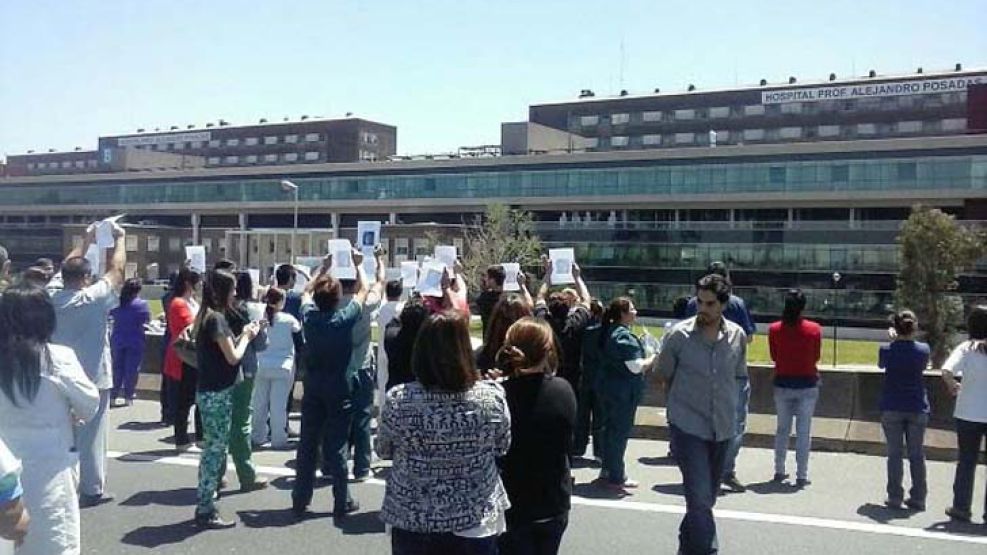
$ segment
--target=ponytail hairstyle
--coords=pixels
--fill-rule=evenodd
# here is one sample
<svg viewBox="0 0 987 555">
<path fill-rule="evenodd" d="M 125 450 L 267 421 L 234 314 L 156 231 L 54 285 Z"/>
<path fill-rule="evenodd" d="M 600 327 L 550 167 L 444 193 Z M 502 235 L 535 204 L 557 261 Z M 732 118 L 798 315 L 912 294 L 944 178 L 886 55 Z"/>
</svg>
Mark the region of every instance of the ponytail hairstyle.
<svg viewBox="0 0 987 555">
<path fill-rule="evenodd" d="M 913 334 L 917 330 L 918 324 L 917 318 L 913 311 L 905 309 L 898 312 L 891 317 L 891 322 L 896 334 L 900 337 Z"/>
<path fill-rule="evenodd" d="M 612 329 L 621 319 L 623 315 L 630 312 L 632 301 L 629 297 L 621 296 L 613 300 L 604 314 L 602 320 L 602 332 L 600 335 L 600 347 L 604 346 L 608 340 Z"/>
<path fill-rule="evenodd" d="M 519 370 L 538 367 L 544 364 L 546 374 L 554 374 L 557 370 L 559 363 L 559 349 L 555 339 L 555 335 L 550 325 L 542 319 L 527 316 L 513 323 L 508 330 L 503 344 L 496 354 L 496 362 L 498 367 L 504 369 L 509 376 L 516 376 Z"/>
<path fill-rule="evenodd" d="M 120 306 L 126 306 L 132 303 L 134 299 L 138 296 L 142 289 L 142 285 L 140 280 L 136 278 L 133 278 L 126 280 L 121 290 L 120 298 L 119 302 Z"/>
<path fill-rule="evenodd" d="M 204 281 L 201 306 L 195 322 L 196 329 L 200 329 L 202 322 L 210 312 L 223 312 L 230 307 L 228 303 L 231 293 L 235 292 L 236 278 L 229 271 L 220 269 L 207 272 Z"/>
<path fill-rule="evenodd" d="M 806 305 L 806 298 L 801 289 L 794 288 L 788 290 L 785 295 L 783 312 L 781 318 L 784 325 L 789 326 L 795 326 L 801 318 L 802 313 Z"/>
<path fill-rule="evenodd" d="M 283 291 L 275 287 L 270 287 L 265 294 L 264 299 L 266 306 L 265 312 L 267 321 L 272 324 L 278 311 L 278 307 L 285 299 L 285 295 Z"/>
<path fill-rule="evenodd" d="M 6 289 L 0 297 L 0 390 L 15 406 L 19 406 L 17 398 L 22 397 L 30 401 L 34 400 L 39 390 L 42 374 L 53 366 L 48 344 L 56 327 L 56 320 L 54 307 L 45 289 L 29 282 L 21 282 Z"/>
</svg>

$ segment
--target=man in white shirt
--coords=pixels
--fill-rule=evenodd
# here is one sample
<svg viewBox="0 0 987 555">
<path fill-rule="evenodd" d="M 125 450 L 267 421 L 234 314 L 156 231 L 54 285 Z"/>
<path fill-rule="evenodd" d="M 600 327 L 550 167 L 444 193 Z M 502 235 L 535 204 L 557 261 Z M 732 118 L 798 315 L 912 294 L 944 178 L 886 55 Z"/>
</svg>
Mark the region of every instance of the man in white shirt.
<svg viewBox="0 0 987 555">
<path fill-rule="evenodd" d="M 387 300 L 380 308 L 377 314 L 376 319 L 378 333 L 377 352 L 376 362 L 377 366 L 377 389 L 375 401 L 378 408 L 382 407 L 384 397 L 389 376 L 388 369 L 388 360 L 386 351 L 384 347 L 384 332 L 388 323 L 397 318 L 403 308 L 404 303 L 401 299 L 403 292 L 403 282 L 399 279 L 387 282 L 385 292 Z"/>
<path fill-rule="evenodd" d="M 51 343 L 67 346 L 74 350 L 87 375 L 100 391 L 100 405 L 95 417 L 76 428 L 76 446 L 79 452 L 80 471 L 79 482 L 80 505 L 84 507 L 111 501 L 114 497 L 105 491 L 106 477 L 107 425 L 106 415 L 112 383 L 112 371 L 108 335 L 108 313 L 119 303 L 119 292 L 123 283 L 126 258 L 124 229 L 113 222 L 113 246 L 105 274 L 94 282 L 90 263 L 84 256 L 95 237 L 95 225 L 91 226 L 81 246 L 69 252 L 61 267 L 61 278 L 64 288 L 51 294 L 56 314 L 56 328 Z"/>
</svg>

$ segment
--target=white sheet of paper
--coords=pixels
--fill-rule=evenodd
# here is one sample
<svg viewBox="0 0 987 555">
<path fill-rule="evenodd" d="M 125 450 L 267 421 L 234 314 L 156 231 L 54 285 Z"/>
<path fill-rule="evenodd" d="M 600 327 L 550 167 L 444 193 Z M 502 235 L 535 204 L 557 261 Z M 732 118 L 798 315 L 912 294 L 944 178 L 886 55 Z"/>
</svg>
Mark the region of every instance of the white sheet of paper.
<svg viewBox="0 0 987 555">
<path fill-rule="evenodd" d="M 363 265 L 365 274 L 369 280 L 373 281 L 376 275 L 377 265 L 376 259 L 373 251 L 373 247 L 363 247 L 362 250 L 364 257 Z"/>
<path fill-rule="evenodd" d="M 414 261 L 404 261 L 401 263 L 400 270 L 403 288 L 412 288 L 417 285 L 418 277 L 418 263 Z"/>
<path fill-rule="evenodd" d="M 105 253 L 104 249 L 97 246 L 97 244 L 90 244 L 86 253 L 85 257 L 90 263 L 92 275 L 97 277 L 102 276 L 102 260 Z"/>
<path fill-rule="evenodd" d="M 200 273 L 204 273 L 206 270 L 206 254 L 205 247 L 200 245 L 185 246 L 186 259 L 191 261 L 190 266 L 191 269 Z"/>
<path fill-rule="evenodd" d="M 367 248 L 373 249 L 374 246 L 380 242 L 381 226 L 381 222 L 377 221 L 358 221 L 357 232 L 357 243 L 361 251 L 365 253 Z"/>
<path fill-rule="evenodd" d="M 245 271 L 250 275 L 255 287 L 260 285 L 260 270 L 253 268 L 249 268 Z"/>
<path fill-rule="evenodd" d="M 251 321 L 254 322 L 266 319 L 265 313 L 266 305 L 258 302 L 247 302 L 246 305 L 248 315 Z"/>
<path fill-rule="evenodd" d="M 103 220 L 96 225 L 95 236 L 96 245 L 101 248 L 109 248 L 114 246 L 115 242 L 113 235 L 113 222 L 109 220 Z"/>
<path fill-rule="evenodd" d="M 442 262 L 446 267 L 453 267 L 457 258 L 457 250 L 455 246 L 449 245 L 439 245 L 435 247 L 434 257 Z"/>
<path fill-rule="evenodd" d="M 500 265 L 504 268 L 506 274 L 503 289 L 506 291 L 519 291 L 520 289 L 518 278 L 520 271 L 520 264 L 516 263 L 504 263 Z"/>
<path fill-rule="evenodd" d="M 353 264 L 352 255 L 352 247 L 349 239 L 333 239 L 328 241 L 328 249 L 330 254 L 332 254 L 332 264 L 330 268 L 330 272 L 332 276 L 338 279 L 356 279 L 356 269 Z"/>
<path fill-rule="evenodd" d="M 420 279 L 416 288 L 418 292 L 424 296 L 441 297 L 443 293 L 441 288 L 442 276 L 445 271 L 445 265 L 441 262 L 436 260 L 422 266 L 420 275 Z"/>
<path fill-rule="evenodd" d="M 321 267 L 323 259 L 322 257 L 310 256 L 301 256 L 296 258 L 296 266 L 302 266 L 308 269 L 309 274 L 313 269 L 317 269 Z"/>
<path fill-rule="evenodd" d="M 572 266 L 574 262 L 574 248 L 562 248 L 560 249 L 549 249 L 549 257 L 552 262 L 552 269 L 551 284 L 568 284 L 575 283 L 572 273 Z"/>
<path fill-rule="evenodd" d="M 297 271 L 295 285 L 292 290 L 300 294 L 303 293 L 305 288 L 310 280 L 311 269 L 301 264 L 296 264 L 295 267 Z"/>
<path fill-rule="evenodd" d="M 385 269 L 385 280 L 388 282 L 402 279 L 402 273 L 401 268 L 394 268 L 390 267 Z"/>
</svg>

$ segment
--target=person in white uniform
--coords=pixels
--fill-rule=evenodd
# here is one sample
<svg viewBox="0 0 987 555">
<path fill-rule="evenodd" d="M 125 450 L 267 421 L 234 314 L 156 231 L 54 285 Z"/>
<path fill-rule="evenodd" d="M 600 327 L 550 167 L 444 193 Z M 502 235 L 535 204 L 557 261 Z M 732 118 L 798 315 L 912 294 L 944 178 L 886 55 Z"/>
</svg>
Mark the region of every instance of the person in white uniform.
<svg viewBox="0 0 987 555">
<path fill-rule="evenodd" d="M 0 302 L 0 439 L 22 463 L 23 502 L 31 518 L 24 541 L 16 550 L 17 555 L 80 554 L 80 521 L 76 482 L 78 459 L 73 432 L 73 421 L 90 421 L 96 414 L 100 404 L 100 395 L 95 385 L 86 375 L 72 349 L 50 343 L 56 324 L 55 312 L 48 295 L 42 288 L 28 284 L 19 284 L 5 290 Z"/>
</svg>

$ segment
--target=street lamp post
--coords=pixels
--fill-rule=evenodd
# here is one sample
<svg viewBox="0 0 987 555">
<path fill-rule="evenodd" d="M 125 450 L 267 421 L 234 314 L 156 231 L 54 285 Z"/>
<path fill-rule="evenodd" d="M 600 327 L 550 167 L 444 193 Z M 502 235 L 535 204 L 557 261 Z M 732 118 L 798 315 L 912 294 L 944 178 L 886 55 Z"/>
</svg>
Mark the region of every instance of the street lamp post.
<svg viewBox="0 0 987 555">
<path fill-rule="evenodd" d="M 293 266 L 296 261 L 297 240 L 299 201 L 299 186 L 288 180 L 281 180 L 280 183 L 281 189 L 285 192 L 292 192 L 294 200 L 293 213 L 293 226 L 291 238 L 291 262 Z"/>
<path fill-rule="evenodd" d="M 834 301 L 833 305 L 834 309 L 833 324 L 834 331 L 833 338 L 833 367 L 837 368 L 837 355 L 838 333 L 838 321 L 839 317 L 838 308 L 839 310 L 838 297 L 839 293 L 838 291 L 840 282 L 842 277 L 840 273 L 834 272 L 832 275 L 832 282 L 834 293 Z"/>
</svg>

